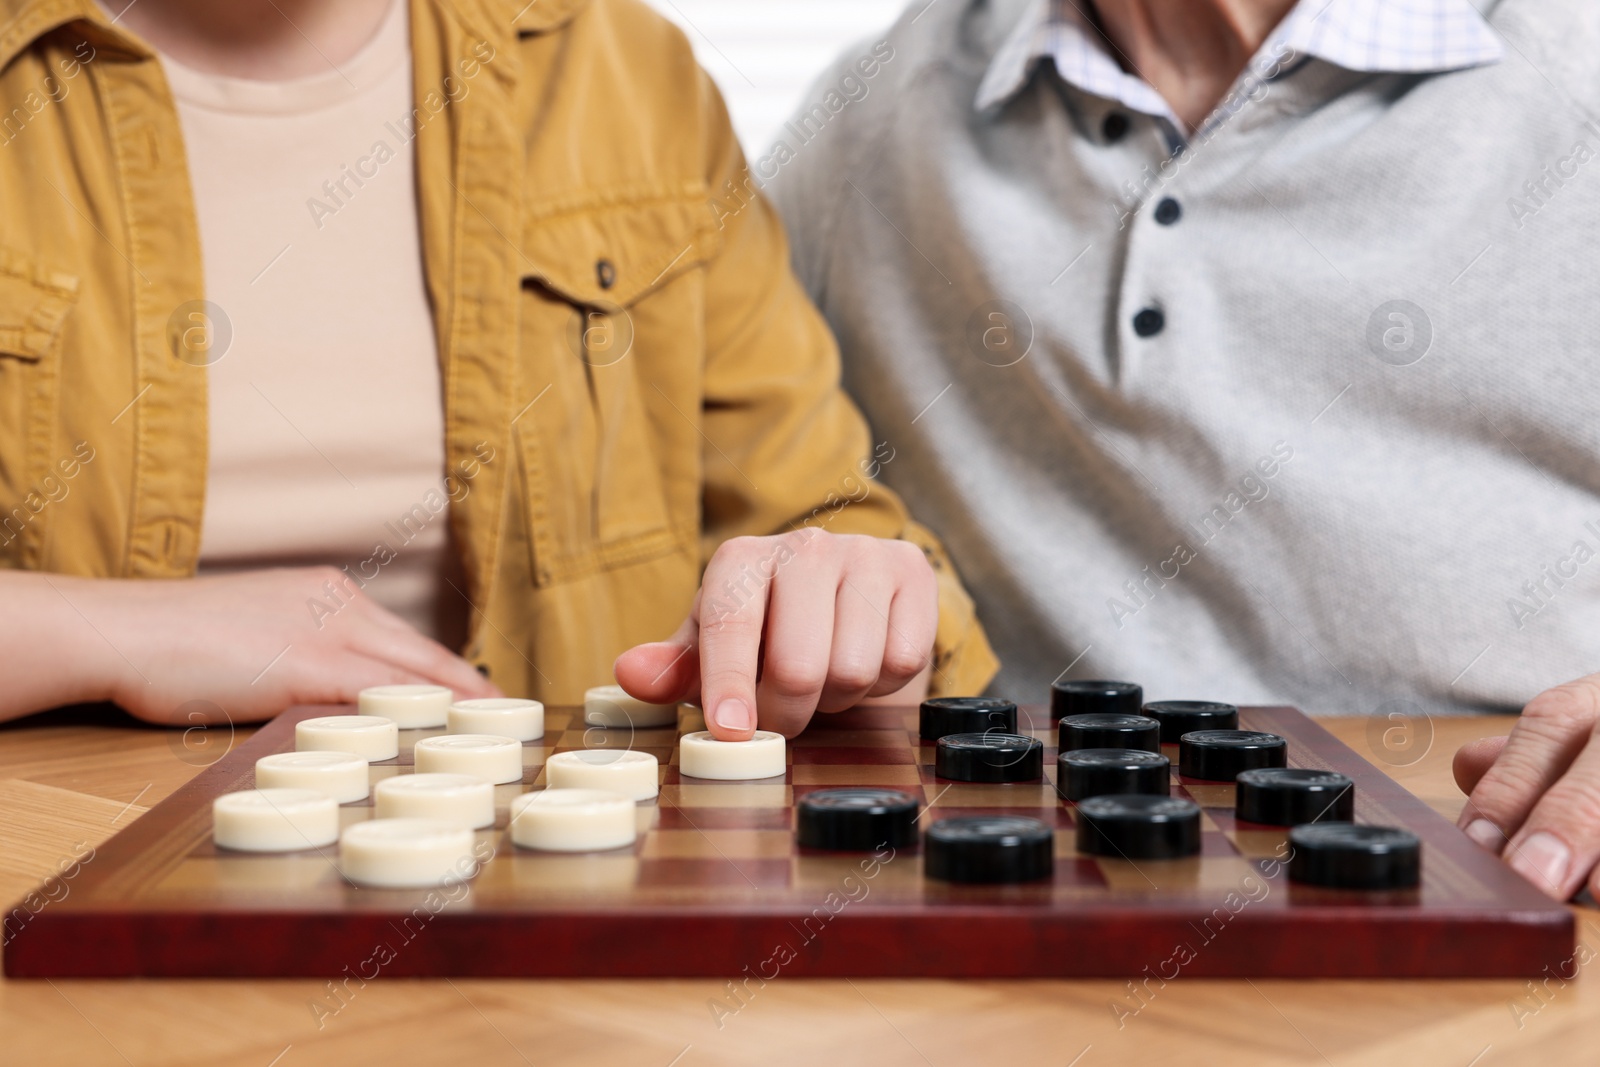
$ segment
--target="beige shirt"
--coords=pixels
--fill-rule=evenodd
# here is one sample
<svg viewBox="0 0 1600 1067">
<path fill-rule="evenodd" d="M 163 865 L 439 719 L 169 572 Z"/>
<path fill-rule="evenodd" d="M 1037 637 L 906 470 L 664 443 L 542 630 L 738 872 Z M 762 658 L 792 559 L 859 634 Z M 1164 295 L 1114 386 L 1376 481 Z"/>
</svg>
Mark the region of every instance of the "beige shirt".
<svg viewBox="0 0 1600 1067">
<path fill-rule="evenodd" d="M 454 559 L 448 544 L 441 389 L 433 324 L 424 286 L 410 125 L 412 94 L 407 4 L 396 1 L 374 39 L 339 70 L 289 82 L 263 82 L 199 73 L 163 57 L 184 133 L 200 231 L 212 333 L 209 358 L 210 451 L 200 573 L 329 563 L 358 576 L 369 595 L 425 632 L 458 643 L 465 602 L 448 582 Z M 339 603 L 331 598 L 307 611 L 322 614 Z"/>
</svg>

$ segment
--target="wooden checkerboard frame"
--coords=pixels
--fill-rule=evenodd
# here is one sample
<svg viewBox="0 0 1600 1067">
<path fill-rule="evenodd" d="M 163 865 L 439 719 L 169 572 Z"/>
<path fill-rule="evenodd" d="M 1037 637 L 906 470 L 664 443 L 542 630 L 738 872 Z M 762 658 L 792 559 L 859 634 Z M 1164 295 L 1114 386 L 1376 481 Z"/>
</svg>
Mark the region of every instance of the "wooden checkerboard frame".
<svg viewBox="0 0 1600 1067">
<path fill-rule="evenodd" d="M 334 848 L 287 855 L 228 854 L 210 844 L 211 802 L 220 793 L 252 787 L 255 759 L 292 748 L 295 722 L 349 708 L 291 708 L 99 849 L 62 900 L 11 913 L 4 971 L 12 977 L 123 976 L 709 976 L 744 981 L 785 976 L 1452 976 L 1533 976 L 1572 954 L 1575 926 L 1569 909 L 1548 900 L 1303 714 L 1285 707 L 1241 709 L 1241 727 L 1278 733 L 1288 739 L 1291 765 L 1339 770 L 1355 780 L 1357 821 L 1409 827 L 1424 841 L 1423 883 L 1415 892 L 1372 894 L 1291 885 L 1283 866 L 1285 831 L 1235 823 L 1232 785 L 1174 780 L 1174 794 L 1191 796 L 1205 809 L 1202 855 L 1179 861 L 1106 860 L 1075 853 L 1073 807 L 1055 796 L 1054 725 L 1038 708 L 1022 713 L 1046 746 L 1047 780 L 1007 785 L 955 784 L 933 776 L 933 747 L 918 741 L 916 709 L 861 709 L 819 719 L 791 748 L 784 778 L 730 783 L 685 778 L 676 767 L 675 730 L 586 730 L 575 709 L 550 709 L 544 739 L 526 745 L 524 783 L 497 788 L 498 823 L 478 836 L 483 855 L 493 853 L 469 888 L 409 890 L 356 889 L 337 876 Z M 807 792 L 835 786 L 881 786 L 905 790 L 923 801 L 922 825 L 946 816 L 1001 811 L 1040 818 L 1058 829 L 1054 879 L 1022 886 L 955 886 L 924 878 L 917 848 L 854 854 L 801 852 L 794 842 L 794 801 Z M 661 797 L 640 807 L 642 834 L 634 848 L 584 856 L 535 853 L 515 848 L 506 833 L 507 805 L 520 791 L 543 787 L 543 763 L 550 753 L 604 745 L 646 750 L 661 760 Z M 372 766 L 373 777 L 410 772 L 410 745 L 435 731 L 404 731 L 399 759 Z M 345 822 L 371 817 L 370 801 L 344 807 Z M 680 731 L 703 728 L 697 713 L 685 712 Z"/>
</svg>

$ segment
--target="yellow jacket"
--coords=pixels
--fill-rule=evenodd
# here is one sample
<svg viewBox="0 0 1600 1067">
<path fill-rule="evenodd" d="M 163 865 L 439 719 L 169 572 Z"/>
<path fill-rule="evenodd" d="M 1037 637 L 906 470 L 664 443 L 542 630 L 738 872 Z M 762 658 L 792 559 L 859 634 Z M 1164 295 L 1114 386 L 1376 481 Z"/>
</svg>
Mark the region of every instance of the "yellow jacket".
<svg viewBox="0 0 1600 1067">
<path fill-rule="evenodd" d="M 934 691 L 978 692 L 997 664 L 945 554 L 887 489 L 866 480 L 894 458 L 893 442 L 872 442 L 861 415 L 839 388 L 837 348 L 790 273 L 785 238 L 768 203 L 749 194 L 745 165 L 720 100 L 680 33 L 634 0 L 412 0 L 416 158 L 425 269 L 441 359 L 452 528 L 474 609 L 466 655 L 507 692 L 573 703 L 585 687 L 609 681 L 612 659 L 627 646 L 670 634 L 690 605 L 705 558 L 724 538 L 811 526 L 913 540 L 925 548 L 942 582 Z M 0 0 L 0 565 L 90 576 L 175 578 L 195 572 L 207 469 L 207 374 L 195 351 L 195 302 L 203 299 L 200 249 L 180 127 L 161 66 L 145 44 L 110 23 L 91 0 Z"/>
</svg>

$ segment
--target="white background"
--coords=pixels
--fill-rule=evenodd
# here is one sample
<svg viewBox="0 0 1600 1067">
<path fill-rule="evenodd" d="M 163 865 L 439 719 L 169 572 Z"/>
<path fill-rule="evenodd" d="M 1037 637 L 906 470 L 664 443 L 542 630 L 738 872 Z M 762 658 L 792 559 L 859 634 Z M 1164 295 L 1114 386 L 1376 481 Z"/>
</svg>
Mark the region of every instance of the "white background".
<svg viewBox="0 0 1600 1067">
<path fill-rule="evenodd" d="M 928 0 L 646 0 L 687 33 L 701 65 L 711 74 L 724 96 L 747 156 L 763 156 L 811 83 L 843 50 L 884 31 L 908 3 L 925 4 Z"/>
</svg>

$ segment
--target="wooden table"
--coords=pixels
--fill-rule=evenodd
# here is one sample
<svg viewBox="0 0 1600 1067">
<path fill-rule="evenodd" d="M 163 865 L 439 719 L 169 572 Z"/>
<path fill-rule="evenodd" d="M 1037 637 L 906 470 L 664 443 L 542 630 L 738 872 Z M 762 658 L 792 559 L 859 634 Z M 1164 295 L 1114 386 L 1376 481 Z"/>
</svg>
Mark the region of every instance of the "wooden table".
<svg viewBox="0 0 1600 1067">
<path fill-rule="evenodd" d="M 1491 1067 L 1496 1064 L 1593 1065 L 1600 1054 L 1600 982 L 1581 967 L 1574 981 L 1205 981 L 1180 978 L 1146 993 L 1143 1008 L 1120 1019 L 1112 1004 L 1139 1008 L 1126 983 L 1117 981 L 775 980 L 718 1027 L 708 1004 L 728 991 L 713 981 L 511 981 L 378 979 L 348 993 L 342 1008 L 319 1025 L 310 1005 L 330 992 L 318 981 L 0 981 L 0 1064 L 241 1065 L 271 1067 L 366 1063 L 674 1067 L 705 1065 L 1045 1065 L 1308 1064 Z M 182 733 L 138 727 L 119 717 L 70 711 L 0 727 L 0 898 L 9 905 L 79 851 L 108 837 L 187 780 L 209 756 L 186 749 Z M 1453 817 L 1463 801 L 1449 774 L 1450 756 L 1462 741 L 1510 729 L 1510 719 L 1437 720 L 1428 754 L 1409 766 L 1384 768 L 1438 810 Z M 1366 719 L 1323 720 L 1358 753 L 1374 753 Z M 1578 941 L 1600 953 L 1600 916 L 1580 908 Z"/>
</svg>

